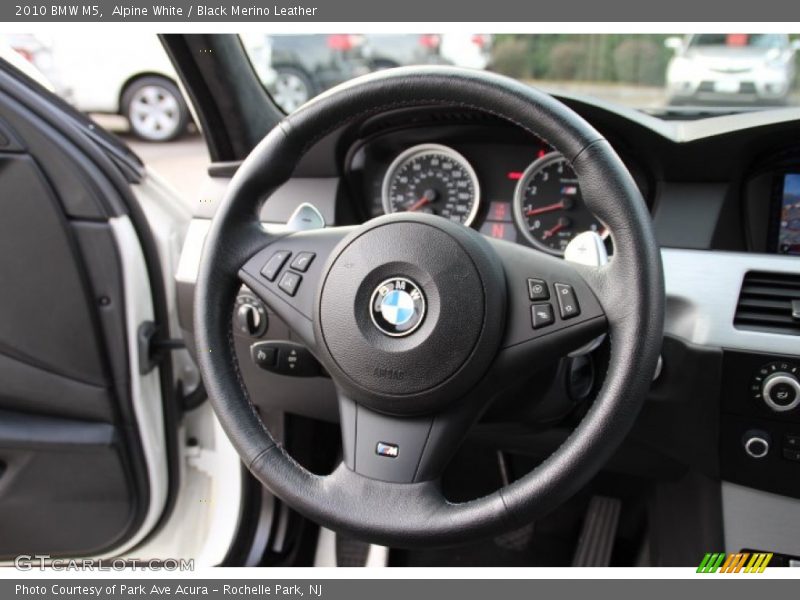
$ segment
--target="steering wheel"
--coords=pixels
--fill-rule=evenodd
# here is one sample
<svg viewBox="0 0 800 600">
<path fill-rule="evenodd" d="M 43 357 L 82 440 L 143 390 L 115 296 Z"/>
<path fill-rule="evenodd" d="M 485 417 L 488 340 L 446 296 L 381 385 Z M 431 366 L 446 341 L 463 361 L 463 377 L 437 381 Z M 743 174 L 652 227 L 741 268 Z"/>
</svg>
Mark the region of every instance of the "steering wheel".
<svg viewBox="0 0 800 600">
<path fill-rule="evenodd" d="M 326 527 L 369 541 L 397 547 L 456 543 L 521 527 L 559 505 L 585 484 L 601 467 L 631 427 L 649 387 L 661 347 L 665 303 L 661 259 L 646 206 L 626 168 L 605 139 L 582 118 L 550 96 L 500 75 L 443 67 L 384 70 L 330 90 L 281 121 L 252 152 L 235 174 L 211 225 L 204 247 L 195 290 L 194 321 L 199 367 L 215 413 L 248 469 L 274 494 L 296 510 Z M 271 235 L 262 228 L 257 214 L 264 201 L 291 176 L 298 161 L 314 144 L 336 129 L 367 116 L 403 107 L 427 105 L 476 110 L 498 117 L 538 136 L 566 156 L 577 174 L 587 206 L 611 231 L 615 253 L 608 264 L 598 267 L 573 264 L 524 246 L 486 238 L 473 230 L 434 215 L 400 213 L 376 218 L 362 225 Z M 604 334 L 610 338 L 609 364 L 596 400 L 568 439 L 532 472 L 489 495 L 463 503 L 451 503 L 441 494 L 440 475 L 467 432 L 499 392 L 541 366 Z M 235 357 L 231 317 L 236 294 L 242 282 L 258 295 L 325 367 L 337 388 L 344 461 L 328 476 L 312 474 L 292 459 L 264 426 L 247 392 Z M 551 294 L 552 324 L 533 328 L 528 280 L 532 278 L 543 280 Z"/>
</svg>

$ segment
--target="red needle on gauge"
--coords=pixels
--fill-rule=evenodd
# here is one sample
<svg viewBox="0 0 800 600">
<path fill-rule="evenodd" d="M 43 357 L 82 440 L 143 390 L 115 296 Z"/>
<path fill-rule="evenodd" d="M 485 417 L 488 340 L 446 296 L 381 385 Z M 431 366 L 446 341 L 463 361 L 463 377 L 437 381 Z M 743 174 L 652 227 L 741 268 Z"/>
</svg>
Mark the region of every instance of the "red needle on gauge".
<svg viewBox="0 0 800 600">
<path fill-rule="evenodd" d="M 543 233 L 543 239 L 547 239 L 551 237 L 561 230 L 567 225 L 562 222 L 560 222 Z"/>
<path fill-rule="evenodd" d="M 561 201 L 559 202 L 537 208 L 532 209 L 526 212 L 526 216 L 533 216 L 557 210 L 561 210 L 566 208 L 564 203 L 565 202 Z"/>
<path fill-rule="evenodd" d="M 429 203 L 431 201 L 430 200 L 427 195 L 425 196 L 424 196 L 413 204 L 413 205 L 406 210 L 410 211 L 415 211 L 420 208 Z"/>
</svg>

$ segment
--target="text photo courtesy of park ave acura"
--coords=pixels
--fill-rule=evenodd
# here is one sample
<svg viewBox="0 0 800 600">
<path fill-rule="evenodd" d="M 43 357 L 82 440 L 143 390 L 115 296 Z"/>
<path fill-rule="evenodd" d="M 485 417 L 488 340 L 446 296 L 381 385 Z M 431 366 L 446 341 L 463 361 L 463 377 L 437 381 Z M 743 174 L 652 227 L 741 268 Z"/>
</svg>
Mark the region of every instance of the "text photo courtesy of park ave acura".
<svg viewBox="0 0 800 600">
<path fill-rule="evenodd" d="M 29 585 L 25 584 L 16 584 L 14 590 L 15 597 L 41 597 L 45 596 L 78 598 L 145 597 L 188 597 L 195 598 L 215 594 L 237 597 L 319 598 L 323 596 L 323 584 L 311 584 L 302 586 L 298 584 L 271 584 L 257 583 L 251 584 L 233 583 L 199 585 L 188 582 L 174 584 L 156 582 L 147 584 L 137 583 L 115 583 L 86 585 L 67 583 Z"/>
<path fill-rule="evenodd" d="M 16 0 L 0 12 L 0 597 L 62 600 L 144 598 L 420 598 L 598 594 L 666 599 L 714 586 L 727 597 L 793 593 L 800 565 L 800 25 L 790 6 L 775 0 L 719 6 L 688 0 L 646 5 L 628 0 L 470 4 L 451 0 L 205 1 Z"/>
</svg>

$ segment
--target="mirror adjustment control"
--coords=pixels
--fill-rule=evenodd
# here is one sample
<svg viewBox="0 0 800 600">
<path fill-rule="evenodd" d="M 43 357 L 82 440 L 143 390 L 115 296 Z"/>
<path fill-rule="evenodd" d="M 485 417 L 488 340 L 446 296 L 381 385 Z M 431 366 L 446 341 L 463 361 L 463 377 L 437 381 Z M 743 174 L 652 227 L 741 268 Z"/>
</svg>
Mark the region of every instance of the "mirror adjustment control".
<svg viewBox="0 0 800 600">
<path fill-rule="evenodd" d="M 578 316 L 580 313 L 579 305 L 572 286 L 562 283 L 555 283 L 554 286 L 559 307 L 559 311 L 562 319 L 569 319 Z"/>
<path fill-rule="evenodd" d="M 300 377 L 306 377 L 323 376 L 324 374 L 320 364 L 310 351 L 303 345 L 287 341 L 266 341 L 256 343 L 251 346 L 251 355 L 255 364 L 263 369 L 277 374 Z"/>
</svg>

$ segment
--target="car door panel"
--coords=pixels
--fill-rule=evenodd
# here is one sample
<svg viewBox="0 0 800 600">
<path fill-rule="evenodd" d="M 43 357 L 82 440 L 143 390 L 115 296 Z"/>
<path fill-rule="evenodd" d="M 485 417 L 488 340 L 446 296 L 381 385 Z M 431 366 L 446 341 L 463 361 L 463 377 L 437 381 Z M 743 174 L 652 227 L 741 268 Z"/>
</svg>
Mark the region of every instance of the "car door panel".
<svg viewBox="0 0 800 600">
<path fill-rule="evenodd" d="M 0 309 L 15 318 L 0 320 L 0 351 L 20 361 L 83 383 L 102 386 L 105 381 L 99 350 L 93 339 L 97 333 L 89 307 L 88 291 L 78 269 L 75 241 L 71 235 L 64 216 L 57 207 L 51 193 L 31 157 L 23 155 L 0 156 L 0 181 L 5 192 L 0 199 L 0 269 L 6 283 L 0 302 Z"/>
<path fill-rule="evenodd" d="M 129 219 L 128 209 L 107 171 L 110 162 L 102 165 L 85 147 L 91 140 L 71 132 L 69 122 L 58 128 L 58 106 L 47 116 L 48 105 L 8 73 L 0 72 L 0 317 L 0 561 L 21 554 L 80 556 L 108 553 L 138 534 L 151 506 L 151 466 L 146 459 L 134 402 L 133 383 L 140 373 L 132 373 L 130 357 L 130 327 L 126 319 L 125 284 L 120 250 L 110 218 Z M 146 398 L 158 411 L 163 400 L 159 394 Z"/>
</svg>

